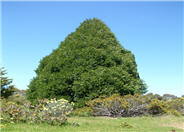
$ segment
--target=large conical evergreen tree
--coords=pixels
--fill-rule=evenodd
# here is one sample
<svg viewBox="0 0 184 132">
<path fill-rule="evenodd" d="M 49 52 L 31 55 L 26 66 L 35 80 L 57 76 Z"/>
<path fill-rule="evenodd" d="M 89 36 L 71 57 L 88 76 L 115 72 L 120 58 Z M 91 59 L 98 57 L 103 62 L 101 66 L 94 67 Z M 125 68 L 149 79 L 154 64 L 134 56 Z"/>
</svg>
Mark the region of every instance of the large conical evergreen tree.
<svg viewBox="0 0 184 132">
<path fill-rule="evenodd" d="M 36 71 L 37 76 L 31 81 L 27 94 L 28 99 L 33 101 L 37 99 L 46 98 L 59 98 L 63 97 L 71 101 L 74 101 L 82 105 L 85 101 L 101 96 L 108 96 L 113 94 L 118 93 L 122 95 L 138 93 L 146 93 L 146 88 L 144 84 L 140 78 L 136 66 L 134 55 L 129 51 L 123 48 L 117 40 L 114 34 L 110 30 L 103 22 L 98 19 L 94 18 L 85 20 L 76 30 L 76 31 L 67 36 L 65 40 L 61 42 L 60 46 L 49 55 L 43 58 L 40 62 L 39 66 Z"/>
</svg>

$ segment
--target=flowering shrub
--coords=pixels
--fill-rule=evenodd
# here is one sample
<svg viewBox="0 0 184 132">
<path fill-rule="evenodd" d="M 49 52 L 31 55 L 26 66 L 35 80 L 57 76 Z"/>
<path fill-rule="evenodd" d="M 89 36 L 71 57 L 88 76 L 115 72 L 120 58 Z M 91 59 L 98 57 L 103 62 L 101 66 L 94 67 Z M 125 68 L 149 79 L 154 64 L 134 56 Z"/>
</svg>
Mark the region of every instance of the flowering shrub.
<svg viewBox="0 0 184 132">
<path fill-rule="evenodd" d="M 71 105 L 67 100 L 63 99 L 58 100 L 54 99 L 51 99 L 50 101 L 49 99 L 43 107 L 42 114 L 42 121 L 45 121 L 50 124 L 55 125 L 62 125 L 67 119 L 66 117 L 72 112 L 73 108 L 72 106 L 75 104 L 71 103 Z"/>
<path fill-rule="evenodd" d="M 41 104 L 39 104 L 36 106 L 32 106 L 31 103 L 27 102 L 21 105 L 14 102 L 8 101 L 5 99 L 1 99 L 1 109 L 2 113 L 1 116 L 3 119 L 2 123 L 3 122 L 9 123 L 24 122 L 37 122 L 35 123 L 39 122 L 40 118 L 39 115 L 38 117 L 40 110 L 41 112 Z"/>
<path fill-rule="evenodd" d="M 88 106 L 93 110 L 93 114 L 99 116 L 116 116 L 114 117 L 121 116 L 125 117 L 128 116 L 137 116 L 141 115 L 146 114 L 147 111 L 146 108 L 148 100 L 148 99 L 140 95 L 131 96 L 133 95 L 131 95 L 121 96 L 117 94 L 115 94 L 111 96 L 106 98 L 102 97 L 92 100 L 88 102 L 87 103 Z"/>
<path fill-rule="evenodd" d="M 60 115 L 69 115 L 71 112 L 73 108 L 72 109 L 72 105 L 74 105 L 74 103 L 72 103 L 70 104 L 67 100 L 63 99 L 58 100 L 54 99 L 49 100 L 51 101 L 46 102 L 46 103 L 43 108 L 44 113 L 45 112 L 47 112 L 51 113 L 51 116 L 56 116 L 56 117 Z"/>
<path fill-rule="evenodd" d="M 169 106 L 166 102 L 158 100 L 159 99 L 154 99 L 152 100 L 151 100 L 150 104 L 147 106 L 148 112 L 153 115 L 157 115 L 165 113 L 167 113 L 167 112 L 169 108 Z"/>
<path fill-rule="evenodd" d="M 167 101 L 167 102 L 171 108 L 177 111 L 182 115 L 184 115 L 184 97 L 179 98 L 170 100 Z M 176 114 L 178 113 L 173 112 Z"/>
<path fill-rule="evenodd" d="M 122 97 L 122 101 L 121 102 L 123 110 L 122 115 L 123 116 L 136 116 L 147 115 L 147 108 L 146 108 L 148 105 L 150 101 L 149 97 L 148 99 L 147 96 L 144 96 L 136 94 L 134 96 L 132 95 L 127 95 Z"/>
<path fill-rule="evenodd" d="M 178 116 L 184 112 L 184 100 L 182 97 L 180 98 L 170 100 L 166 101 L 161 99 L 160 97 L 158 98 L 153 95 L 129 95 L 121 96 L 117 94 L 116 94 L 109 97 L 100 97 L 93 100 L 87 102 L 87 106 L 93 110 L 92 114 L 96 116 L 108 116 L 119 117 L 117 116 L 126 117 L 136 116 L 149 115 L 155 115 L 170 114 Z"/>
<path fill-rule="evenodd" d="M 2 106 L 1 104 L 1 112 L 2 110 L 1 114 L 2 112 L 1 116 L 3 120 L 1 121 L 4 122 L 17 122 L 19 120 L 23 120 L 22 115 L 21 106 L 16 104 L 17 103 L 11 102 L 9 102 L 4 99 L 2 99 L 1 102 Z"/>
<path fill-rule="evenodd" d="M 122 102 L 121 100 L 121 96 L 117 94 L 113 95 L 107 98 L 103 97 L 100 97 L 98 98 L 87 102 L 87 104 L 93 111 L 93 115 L 98 116 L 121 116 L 122 109 L 121 102 Z"/>
<path fill-rule="evenodd" d="M 70 104 L 67 100 L 62 99 L 58 100 L 54 99 L 49 100 L 43 99 L 45 100 L 39 100 L 37 105 L 30 105 L 32 104 L 28 102 L 22 105 L 19 105 L 14 102 L 10 102 L 4 99 L 1 99 L 1 104 L 2 102 L 1 109 L 1 116 L 3 120 L 1 121 L 4 123 L 13 123 L 20 122 L 35 123 L 39 123 L 44 122 L 48 123 L 52 125 L 61 125 L 66 122 L 67 118 L 67 114 L 68 116 L 72 110 L 72 106 L 74 105 Z"/>
</svg>

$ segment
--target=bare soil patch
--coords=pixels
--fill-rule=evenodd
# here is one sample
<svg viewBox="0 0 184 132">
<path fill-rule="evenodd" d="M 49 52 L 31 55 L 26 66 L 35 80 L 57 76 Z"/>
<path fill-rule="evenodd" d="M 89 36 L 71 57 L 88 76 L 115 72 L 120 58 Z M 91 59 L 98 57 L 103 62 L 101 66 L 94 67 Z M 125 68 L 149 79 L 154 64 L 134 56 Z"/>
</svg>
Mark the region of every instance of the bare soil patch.
<svg viewBox="0 0 184 132">
<path fill-rule="evenodd" d="M 183 129 L 184 131 L 184 123 L 180 122 L 182 123 L 172 123 L 162 125 L 164 126 L 171 127 L 180 128 L 178 129 Z"/>
</svg>

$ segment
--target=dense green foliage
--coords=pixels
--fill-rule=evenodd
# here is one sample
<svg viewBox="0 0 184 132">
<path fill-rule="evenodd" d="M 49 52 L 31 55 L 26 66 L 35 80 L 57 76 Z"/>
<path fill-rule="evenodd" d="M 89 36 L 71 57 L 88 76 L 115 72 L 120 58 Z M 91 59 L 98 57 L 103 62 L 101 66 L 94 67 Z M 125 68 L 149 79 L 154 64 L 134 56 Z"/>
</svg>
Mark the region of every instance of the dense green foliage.
<svg viewBox="0 0 184 132">
<path fill-rule="evenodd" d="M 6 98 L 10 96 L 11 94 L 12 96 L 12 92 L 13 94 L 15 87 L 14 89 L 14 85 L 12 85 L 12 79 L 9 79 L 9 78 L 5 76 L 7 74 L 5 69 L 4 68 L 0 68 L 0 73 L 1 87 L 1 97 Z"/>
<path fill-rule="evenodd" d="M 49 98 L 64 98 L 70 101 L 78 102 L 76 104 L 84 105 L 87 100 L 93 99 L 100 96 L 100 95 L 109 96 L 115 93 L 118 93 L 122 95 L 140 93 L 146 93 L 146 87 L 142 80 L 141 80 L 137 71 L 137 67 L 134 56 L 131 52 L 123 48 L 117 40 L 115 36 L 105 24 L 101 21 L 95 18 L 84 21 L 76 30 L 76 31 L 67 36 L 65 40 L 61 42 L 60 46 L 49 55 L 45 57 L 41 60 L 39 65 L 36 71 L 37 76 L 30 82 L 29 88 L 27 92 L 27 96 L 29 100 L 34 101 L 38 99 Z"/>
</svg>

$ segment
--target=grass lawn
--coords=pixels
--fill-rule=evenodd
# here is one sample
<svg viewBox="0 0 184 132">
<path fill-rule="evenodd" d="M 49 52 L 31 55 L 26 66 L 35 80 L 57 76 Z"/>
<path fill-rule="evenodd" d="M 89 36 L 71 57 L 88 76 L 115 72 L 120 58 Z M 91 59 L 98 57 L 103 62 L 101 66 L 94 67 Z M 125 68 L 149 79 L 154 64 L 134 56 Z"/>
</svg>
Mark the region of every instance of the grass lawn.
<svg viewBox="0 0 184 132">
<path fill-rule="evenodd" d="M 27 124 L 23 123 L 19 124 L 8 124 L 4 129 L 3 127 L 2 132 L 130 132 L 172 132 L 172 128 L 173 129 L 177 132 L 184 132 L 184 116 L 182 117 L 166 116 L 163 116 L 159 117 L 139 117 L 119 118 L 98 117 L 72 117 L 68 118 L 68 124 L 61 126 L 52 126 L 45 124 Z M 126 128 L 119 125 L 123 122 L 126 122 L 132 125 L 134 127 L 130 128 Z M 71 124 L 75 122 L 79 124 L 79 126 Z"/>
</svg>

